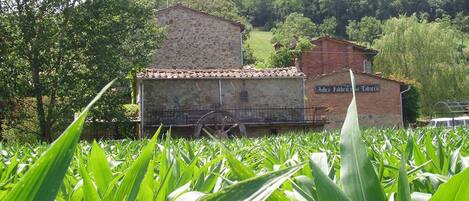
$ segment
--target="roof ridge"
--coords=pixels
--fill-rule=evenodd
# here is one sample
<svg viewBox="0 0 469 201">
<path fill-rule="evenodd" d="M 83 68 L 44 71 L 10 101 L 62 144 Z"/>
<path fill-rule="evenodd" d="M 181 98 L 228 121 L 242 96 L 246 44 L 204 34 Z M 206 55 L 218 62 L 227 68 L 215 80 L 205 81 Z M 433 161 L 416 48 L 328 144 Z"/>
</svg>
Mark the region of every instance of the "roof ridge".
<svg viewBox="0 0 469 201">
<path fill-rule="evenodd" d="M 194 9 L 184 5 L 181 3 L 179 2 L 177 3 L 162 9 L 156 11 L 157 13 L 164 12 L 168 10 L 176 8 L 180 8 L 194 12 L 201 14 L 218 19 L 229 23 L 236 26 L 240 27 L 242 29 L 239 31 L 243 32 L 245 29 L 246 28 L 245 25 L 238 21 L 229 19 L 222 17 L 210 14 L 206 12 Z"/>
</svg>

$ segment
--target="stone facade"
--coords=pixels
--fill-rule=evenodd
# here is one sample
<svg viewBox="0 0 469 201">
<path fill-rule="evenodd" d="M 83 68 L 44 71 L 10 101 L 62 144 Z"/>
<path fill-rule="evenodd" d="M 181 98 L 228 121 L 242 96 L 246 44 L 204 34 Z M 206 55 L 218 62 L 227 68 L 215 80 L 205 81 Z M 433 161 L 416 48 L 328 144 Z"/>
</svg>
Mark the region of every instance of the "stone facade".
<svg viewBox="0 0 469 201">
<path fill-rule="evenodd" d="M 142 121 L 144 128 L 143 134 L 147 135 L 155 131 L 161 119 L 155 119 L 154 114 L 162 115 L 162 111 L 177 111 L 178 115 L 181 111 L 189 113 L 196 113 L 200 110 L 215 109 L 221 109 L 229 112 L 241 119 L 278 118 L 292 118 L 301 119 L 305 115 L 302 109 L 286 112 L 283 110 L 266 110 L 268 113 L 263 113 L 266 108 L 304 108 L 303 76 L 298 78 L 273 78 L 251 79 L 155 79 L 141 80 L 140 92 L 143 96 L 139 103 L 142 107 L 143 121 Z M 193 128 L 178 128 L 176 134 L 182 136 L 190 136 L 193 132 Z M 174 120 L 177 124 L 185 125 L 186 118 L 173 117 L 171 112 L 168 112 L 170 120 Z M 192 115 L 197 119 L 206 113 L 202 114 Z M 247 128 L 249 136 L 254 136 L 251 133 L 251 128 Z M 254 110 L 246 112 L 245 108 Z M 241 109 L 242 114 L 238 113 L 238 109 Z"/>
<path fill-rule="evenodd" d="M 303 53 L 297 64 L 300 70 L 309 78 L 313 78 L 325 74 L 327 74 L 345 69 L 351 69 L 356 72 L 362 72 L 371 73 L 372 70 L 370 58 L 376 53 L 372 50 L 369 50 L 365 48 L 349 42 L 329 37 L 323 37 L 311 42 L 316 46 L 311 50 Z"/>
<path fill-rule="evenodd" d="M 186 69 L 207 68 L 242 68 L 242 36 L 243 26 L 239 23 L 206 14 L 180 5 L 176 5 L 157 12 L 158 25 L 166 27 L 166 38 L 161 47 L 154 56 L 152 66 L 158 68 L 182 68 Z"/>
<path fill-rule="evenodd" d="M 402 120 L 401 113 L 400 90 L 401 83 L 394 81 L 378 77 L 370 74 L 360 73 L 355 73 L 356 85 L 379 85 L 379 92 L 357 92 L 356 96 L 359 118 L 360 127 L 400 127 Z M 349 71 L 341 71 L 333 73 L 314 79 L 307 79 L 305 82 L 305 92 L 307 97 L 306 106 L 321 106 L 326 107 L 326 116 L 330 122 L 326 127 L 329 128 L 341 128 L 349 105 L 352 98 L 352 93 L 317 93 L 316 86 L 327 86 L 347 84 L 350 83 Z"/>
<path fill-rule="evenodd" d="M 276 79 L 204 79 L 156 80 L 142 80 L 143 90 L 143 101 L 145 105 L 143 114 L 156 110 L 191 110 L 217 108 L 227 108 L 231 109 L 242 108 L 269 108 L 300 107 L 304 107 L 302 84 L 303 86 L 303 78 L 287 78 L 283 79 L 280 78 Z M 247 99 L 240 99 L 243 91 L 247 92 Z"/>
</svg>

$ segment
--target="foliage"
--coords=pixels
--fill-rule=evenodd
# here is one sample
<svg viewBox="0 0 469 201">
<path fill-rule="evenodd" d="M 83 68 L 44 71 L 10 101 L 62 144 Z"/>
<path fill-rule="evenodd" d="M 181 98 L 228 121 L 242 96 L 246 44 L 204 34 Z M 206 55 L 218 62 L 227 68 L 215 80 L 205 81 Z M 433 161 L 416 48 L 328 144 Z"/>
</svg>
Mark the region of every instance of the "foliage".
<svg viewBox="0 0 469 201">
<path fill-rule="evenodd" d="M 336 35 L 337 20 L 336 19 L 333 15 L 332 17 L 326 18 L 318 27 L 318 31 L 317 35 L 322 36 L 332 36 Z"/>
<path fill-rule="evenodd" d="M 140 107 L 136 104 L 126 104 L 122 105 L 122 106 L 125 111 L 125 116 L 130 118 L 134 118 L 138 116 L 139 108 Z"/>
<path fill-rule="evenodd" d="M 297 42 L 295 47 L 291 49 L 291 48 L 282 47 L 273 54 L 271 56 L 269 62 L 269 66 L 272 67 L 287 67 L 294 66 L 295 58 L 297 58 L 305 51 L 310 50 L 313 46 L 309 39 L 307 38 L 299 38 Z"/>
<path fill-rule="evenodd" d="M 301 14 L 297 13 L 291 13 L 285 20 L 285 21 L 277 24 L 276 27 L 271 30 L 273 34 L 272 43 L 279 43 L 284 46 L 289 47 L 291 42 L 300 38 L 309 38 L 313 37 L 316 32 L 317 27 L 309 18 L 305 17 Z"/>
<path fill-rule="evenodd" d="M 254 53 L 253 49 L 248 45 L 250 44 L 243 44 L 243 65 L 255 64 L 254 63 L 256 62 L 256 58 L 254 57 Z"/>
<path fill-rule="evenodd" d="M 376 40 L 374 45 L 379 51 L 374 62 L 378 70 L 386 74 L 395 74 L 417 80 L 421 85 L 420 106 L 423 114 L 429 114 L 432 110 L 433 105 L 439 101 L 451 99 L 467 99 L 468 95 L 462 88 L 464 83 L 468 82 L 466 75 L 468 71 L 461 62 L 461 54 L 458 50 L 457 32 L 446 25 L 447 24 L 418 19 L 415 15 L 410 17 L 403 17 L 391 19 L 385 22 L 383 35 L 380 39 Z"/>
<path fill-rule="evenodd" d="M 129 71 L 137 72 L 150 62 L 150 55 L 162 37 L 153 19 L 153 11 L 150 7 L 137 1 L 120 0 L 116 1 L 8 1 L 1 1 L 1 47 L 6 56 L 0 67 L 1 72 L 11 72 L 15 83 L 20 86 L 12 86 L 7 89 L 12 91 L 6 100 L 13 100 L 12 95 L 20 97 L 22 102 L 28 97 L 34 97 L 37 121 L 40 129 L 36 132 L 44 141 L 53 139 L 52 133 L 65 127 L 73 119 L 73 113 L 81 110 L 80 105 L 84 105 L 93 95 L 98 88 L 104 84 L 105 80 L 110 80 L 116 77 L 125 77 Z M 121 112 L 114 109 L 121 109 L 117 105 L 127 102 L 128 96 L 122 80 L 96 109 L 101 111 L 93 114 L 104 114 L 98 118 L 111 117 L 107 114 Z"/>
<path fill-rule="evenodd" d="M 277 0 L 273 1 L 263 0 L 237 0 L 236 3 L 241 13 L 249 19 L 254 26 L 259 27 L 266 27 L 269 29 L 274 22 L 283 21 L 291 13 L 299 13 L 313 20 L 314 23 L 322 23 L 326 18 L 335 17 L 337 20 L 337 27 L 336 32 L 339 37 L 346 37 L 346 30 L 349 20 L 357 20 L 369 16 L 381 20 L 385 20 L 403 14 L 409 16 L 415 13 L 426 13 L 430 21 L 448 15 L 454 18 L 458 13 L 462 13 L 467 16 L 469 13 L 469 3 L 464 0 L 444 0 L 440 1 L 426 0 L 414 0 L 410 1 L 390 0 L 366 0 L 362 1 L 344 0 Z"/>
<path fill-rule="evenodd" d="M 368 17 L 364 17 L 359 21 L 353 20 L 349 21 L 349 22 L 346 28 L 346 31 L 349 39 L 355 41 L 359 42 L 364 43 L 369 46 L 373 45 L 373 41 L 377 39 L 381 35 L 382 31 L 382 26 L 383 26 L 380 20 L 376 19 L 377 18 L 366 16 Z"/>
</svg>

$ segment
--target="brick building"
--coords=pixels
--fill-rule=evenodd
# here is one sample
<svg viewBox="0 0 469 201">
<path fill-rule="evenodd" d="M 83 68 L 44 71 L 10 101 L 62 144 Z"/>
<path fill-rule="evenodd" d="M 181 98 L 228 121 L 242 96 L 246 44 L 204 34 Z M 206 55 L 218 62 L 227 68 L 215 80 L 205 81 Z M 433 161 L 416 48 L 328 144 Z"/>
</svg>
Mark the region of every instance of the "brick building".
<svg viewBox="0 0 469 201">
<path fill-rule="evenodd" d="M 326 117 L 330 123 L 325 127 L 334 128 L 340 128 L 344 120 L 348 106 L 352 97 L 349 74 L 347 69 L 354 71 L 356 80 L 356 94 L 360 125 L 366 127 L 398 127 L 402 126 L 402 110 L 401 93 L 405 87 L 403 83 L 388 79 L 383 78 L 372 73 L 371 61 L 377 51 L 343 40 L 329 37 L 323 37 L 311 42 L 315 45 L 313 49 L 304 53 L 297 61 L 296 65 L 306 76 L 305 85 L 306 107 L 313 106 L 321 106 L 326 108 Z"/>
<path fill-rule="evenodd" d="M 243 66 L 242 43 L 242 36 L 244 29 L 243 25 L 237 22 L 211 15 L 180 5 L 176 5 L 158 11 L 157 16 L 158 24 L 166 29 L 166 37 L 162 45 L 153 58 L 153 66 L 157 68 L 176 68 L 180 69 L 213 68 L 240 68 Z"/>
<path fill-rule="evenodd" d="M 325 36 L 312 41 L 314 48 L 308 51 L 304 52 L 297 62 L 297 64 L 301 70 L 309 77 L 315 77 L 319 75 L 326 74 L 344 69 L 345 68 L 351 69 L 355 72 L 359 72 L 372 73 L 372 67 L 371 65 L 373 56 L 377 54 L 377 50 L 370 49 L 345 40 L 342 40 Z"/>
</svg>

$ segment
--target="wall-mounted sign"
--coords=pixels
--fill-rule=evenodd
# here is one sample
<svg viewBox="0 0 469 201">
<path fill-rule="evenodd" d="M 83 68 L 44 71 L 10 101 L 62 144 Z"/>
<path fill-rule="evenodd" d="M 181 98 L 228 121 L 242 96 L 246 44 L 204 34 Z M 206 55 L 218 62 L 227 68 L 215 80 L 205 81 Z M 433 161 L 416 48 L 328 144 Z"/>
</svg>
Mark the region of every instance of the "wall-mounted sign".
<svg viewBox="0 0 469 201">
<path fill-rule="evenodd" d="M 352 88 L 351 84 L 345 84 L 341 85 L 321 85 L 315 86 L 315 92 L 318 93 L 352 93 Z M 380 85 L 378 84 L 364 84 L 362 85 L 356 85 L 355 88 L 355 92 L 372 93 L 381 91 L 380 90 Z"/>
</svg>

